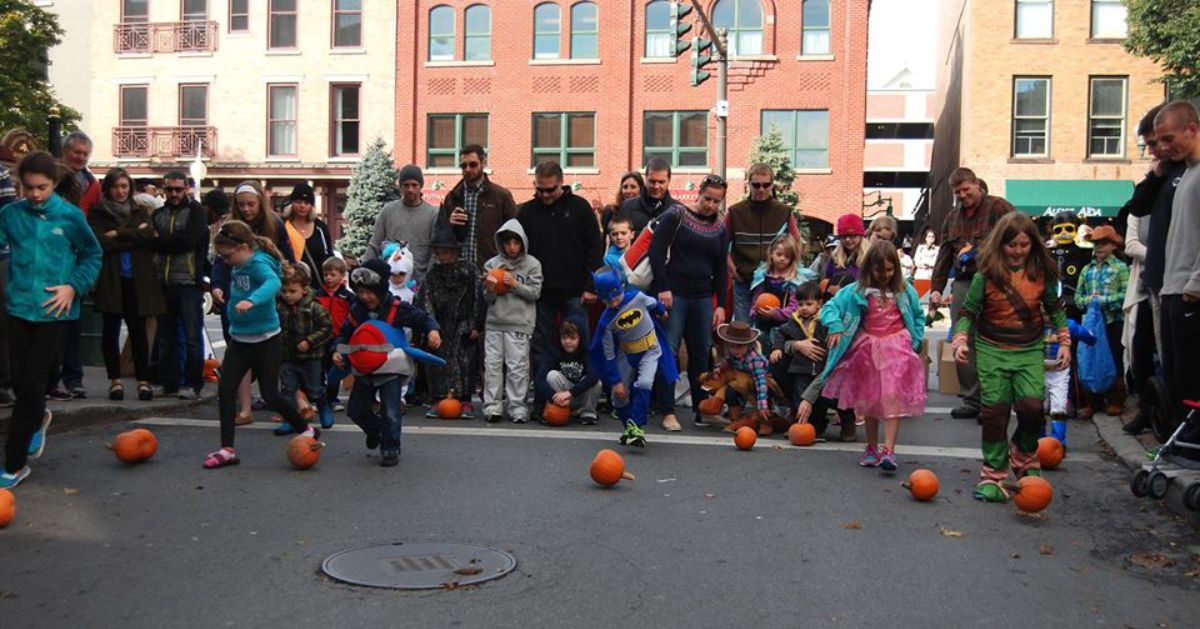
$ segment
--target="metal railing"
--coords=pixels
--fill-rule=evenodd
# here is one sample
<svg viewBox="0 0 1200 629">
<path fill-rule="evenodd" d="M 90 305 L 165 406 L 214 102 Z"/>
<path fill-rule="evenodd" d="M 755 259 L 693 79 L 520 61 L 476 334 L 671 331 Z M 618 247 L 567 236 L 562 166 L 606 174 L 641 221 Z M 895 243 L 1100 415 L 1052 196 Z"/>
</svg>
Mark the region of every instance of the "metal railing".
<svg viewBox="0 0 1200 629">
<path fill-rule="evenodd" d="M 194 157 L 198 149 L 203 156 L 211 158 L 215 155 L 217 131 L 215 127 L 203 126 L 146 127 L 135 126 L 113 128 L 113 156 L 120 158 L 140 158 Z"/>
<path fill-rule="evenodd" d="M 114 26 L 114 51 L 119 54 L 140 53 L 213 51 L 217 50 L 218 26 L 216 21 L 184 21 L 180 22 L 148 23 L 135 23 L 119 24 Z"/>
</svg>

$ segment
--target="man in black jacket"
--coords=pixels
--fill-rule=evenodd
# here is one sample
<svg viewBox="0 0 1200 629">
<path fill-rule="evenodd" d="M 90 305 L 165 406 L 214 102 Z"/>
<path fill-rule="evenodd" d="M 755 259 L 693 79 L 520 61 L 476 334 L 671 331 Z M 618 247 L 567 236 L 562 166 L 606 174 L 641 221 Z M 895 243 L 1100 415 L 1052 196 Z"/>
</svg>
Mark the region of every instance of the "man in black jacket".
<svg viewBox="0 0 1200 629">
<path fill-rule="evenodd" d="M 663 212 L 677 203 L 669 194 L 669 186 L 671 175 L 671 165 L 664 158 L 653 158 L 647 163 L 645 175 L 646 187 L 640 196 L 625 201 L 615 215 L 629 218 L 632 222 L 635 236 L 652 220 L 658 217 Z"/>
<path fill-rule="evenodd" d="M 581 197 L 574 195 L 570 186 L 563 186 L 563 171 L 557 163 L 550 161 L 539 164 L 535 170 L 535 198 L 518 207 L 517 217 L 529 240 L 529 254 L 542 262 L 544 277 L 540 298 L 537 303 L 537 321 L 532 344 L 532 364 L 537 365 L 557 336 L 555 320 L 571 318 L 581 324 L 584 346 L 587 347 L 586 316 L 581 304 L 596 301 L 591 273 L 602 264 L 603 240 L 590 203 Z"/>
<path fill-rule="evenodd" d="M 158 321 L 157 342 L 161 355 L 159 372 L 164 395 L 177 395 L 182 399 L 196 399 L 204 385 L 203 372 L 204 357 L 201 338 L 203 322 L 203 286 L 208 249 L 209 233 L 205 209 L 189 196 L 188 178 L 182 171 L 170 171 L 164 177 L 165 204 L 151 215 L 158 236 L 153 246 L 159 254 L 167 311 Z M 186 366 L 181 378 L 180 369 L 180 351 L 186 352 Z M 186 347 L 179 348 L 178 331 L 183 326 Z"/>
</svg>

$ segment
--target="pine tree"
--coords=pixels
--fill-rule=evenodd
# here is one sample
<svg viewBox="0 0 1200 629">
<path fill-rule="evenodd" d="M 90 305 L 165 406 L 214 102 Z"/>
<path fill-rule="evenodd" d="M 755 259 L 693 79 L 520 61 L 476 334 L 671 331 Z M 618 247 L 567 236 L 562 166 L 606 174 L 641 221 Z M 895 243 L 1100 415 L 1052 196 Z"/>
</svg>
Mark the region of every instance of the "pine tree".
<svg viewBox="0 0 1200 629">
<path fill-rule="evenodd" d="M 755 138 L 746 164 L 765 163 L 771 167 L 774 173 L 775 193 L 777 199 L 793 208 L 802 238 L 806 241 L 810 239 L 809 227 L 798 208 L 799 194 L 790 188 L 795 179 L 795 173 L 791 166 L 790 151 L 784 146 L 782 132 L 772 123 L 770 130 L 764 135 Z"/>
<path fill-rule="evenodd" d="M 394 194 L 397 174 L 392 164 L 392 155 L 381 138 L 376 138 L 354 169 L 347 196 L 342 235 L 337 244 L 340 251 L 357 258 L 362 256 L 372 234 L 376 220 L 386 199 Z"/>
</svg>

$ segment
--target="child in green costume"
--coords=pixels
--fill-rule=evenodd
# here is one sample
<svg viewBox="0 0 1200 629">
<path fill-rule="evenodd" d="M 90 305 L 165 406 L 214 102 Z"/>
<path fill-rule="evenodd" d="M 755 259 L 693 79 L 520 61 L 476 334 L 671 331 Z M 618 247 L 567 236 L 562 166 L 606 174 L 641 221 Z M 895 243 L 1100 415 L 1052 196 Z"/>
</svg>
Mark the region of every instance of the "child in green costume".
<svg viewBox="0 0 1200 629">
<path fill-rule="evenodd" d="M 1000 483 L 1007 478 L 1010 465 L 1017 478 L 1042 473 L 1036 455 L 1037 441 L 1044 422 L 1044 325 L 1051 322 L 1059 339 L 1058 362 L 1062 369 L 1069 365 L 1071 336 L 1055 288 L 1059 277 L 1056 263 L 1042 241 L 1033 220 L 1021 213 L 1010 213 L 1001 218 L 982 247 L 978 260 L 979 271 L 974 277 L 961 309 L 962 316 L 956 325 L 953 346 L 955 359 L 961 363 L 967 361 L 969 332 L 974 325 L 976 361 L 981 387 L 981 413 L 983 462 L 980 482 L 974 491 L 974 498 L 995 503 L 1008 500 L 1008 494 Z M 1010 412 L 1015 409 L 1018 426 L 1009 443 L 1008 426 Z"/>
</svg>

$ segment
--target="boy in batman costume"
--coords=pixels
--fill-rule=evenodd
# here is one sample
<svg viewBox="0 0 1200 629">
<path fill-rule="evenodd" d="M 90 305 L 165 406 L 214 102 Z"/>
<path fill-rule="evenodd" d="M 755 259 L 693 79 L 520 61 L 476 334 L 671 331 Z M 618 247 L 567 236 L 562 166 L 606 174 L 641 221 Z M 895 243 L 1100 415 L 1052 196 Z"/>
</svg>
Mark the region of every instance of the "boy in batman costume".
<svg viewBox="0 0 1200 629">
<path fill-rule="evenodd" d="M 678 380 L 679 374 L 673 353 L 664 349 L 661 343 L 668 337 L 655 318 L 666 313 L 666 309 L 659 301 L 634 288 L 627 287 L 619 273 L 607 266 L 593 274 L 597 295 L 607 306 L 600 318 L 590 346 L 592 360 L 604 383 L 611 388 L 613 405 L 625 429 L 619 440 L 620 444 L 645 447 L 645 430 L 652 389 L 657 374 L 660 369 L 670 387 Z"/>
</svg>

